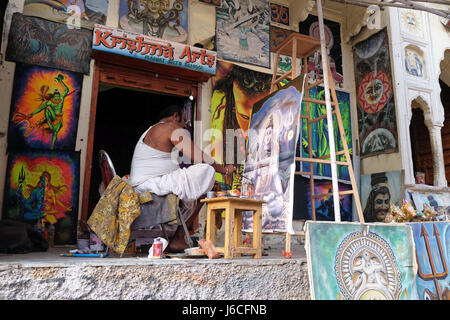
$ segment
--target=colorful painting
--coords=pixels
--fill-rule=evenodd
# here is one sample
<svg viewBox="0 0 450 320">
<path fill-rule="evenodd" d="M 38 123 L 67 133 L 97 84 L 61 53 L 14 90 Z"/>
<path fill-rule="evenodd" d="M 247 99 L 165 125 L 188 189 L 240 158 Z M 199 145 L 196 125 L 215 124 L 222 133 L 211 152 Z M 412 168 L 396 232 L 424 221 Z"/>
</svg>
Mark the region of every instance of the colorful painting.
<svg viewBox="0 0 450 320">
<path fill-rule="evenodd" d="M 54 241 L 55 245 L 76 244 L 76 231 L 78 212 L 79 186 L 80 152 L 30 151 L 23 152 L 9 153 L 8 160 L 4 198 L 3 213 L 2 218 L 27 222 L 46 234 L 50 224 L 55 226 L 55 236 Z"/>
<path fill-rule="evenodd" d="M 417 290 L 415 282 L 416 264 L 414 253 L 414 244 L 411 228 L 404 225 L 393 225 L 307 221 L 306 226 L 306 242 L 305 246 L 307 258 L 311 295 L 312 300 L 417 300 Z"/>
<path fill-rule="evenodd" d="M 16 63 L 8 134 L 8 149 L 57 149 L 71 150 L 75 149 L 83 74 L 36 66 Z"/>
<path fill-rule="evenodd" d="M 14 13 L 11 24 L 6 52 L 6 60 L 31 64 L 89 74 L 91 55 L 92 31 L 84 29 L 70 29 L 64 24 L 57 23 L 34 17 L 28 17 L 18 13 Z"/>
<path fill-rule="evenodd" d="M 330 154 L 328 140 L 328 127 L 326 118 L 311 124 L 311 140 L 308 136 L 307 129 L 307 120 L 302 118 L 302 133 L 301 140 L 298 145 L 298 154 L 305 158 L 309 158 L 309 144 L 311 141 L 312 154 L 313 158 L 318 158 Z M 351 157 L 353 153 L 352 142 L 351 119 L 350 96 L 347 92 L 336 90 L 337 99 L 339 104 L 346 142 Z M 319 178 L 327 178 L 331 179 L 331 165 L 325 164 L 313 163 L 314 175 Z M 336 117 L 333 113 L 333 129 L 335 140 L 335 144 L 336 152 L 344 150 L 343 141 L 339 132 L 339 127 Z M 314 103 L 310 103 L 310 115 L 311 119 L 326 115 L 326 106 Z M 309 96 L 314 99 L 325 100 L 325 91 L 321 86 L 310 89 Z M 347 166 L 341 166 L 337 165 L 337 178 L 342 181 L 350 181 L 350 178 Z M 306 162 L 302 162 L 302 171 L 309 172 L 310 168 L 310 163 Z M 346 161 L 345 155 L 336 155 L 336 161 Z M 306 102 L 303 102 L 302 111 L 302 115 L 307 116 Z"/>
<path fill-rule="evenodd" d="M 95 24 L 105 24 L 107 13 L 109 0 L 56 0 L 52 1 L 44 0 L 25 0 L 23 14 L 29 16 L 34 16 L 61 23 L 69 24 L 74 28 L 84 28 L 93 29 Z"/>
<path fill-rule="evenodd" d="M 296 145 L 300 131 L 298 127 L 300 117 L 304 75 L 301 75 L 282 88 L 259 101 L 254 105 L 250 124 L 245 165 L 243 176 L 254 185 L 254 198 L 266 200 L 262 207 L 262 232 L 293 232 L 292 226 L 293 208 L 293 192 L 295 169 L 295 155 Z M 243 229 L 248 231 L 249 227 L 245 223 L 250 219 L 244 219 L 243 224 Z"/>
<path fill-rule="evenodd" d="M 314 199 L 316 220 L 321 221 L 335 221 L 334 209 L 334 205 L 332 193 L 332 181 L 328 180 L 320 180 L 314 179 L 314 194 L 330 194 L 330 196 L 318 197 Z M 341 221 L 352 221 L 352 194 L 341 195 L 339 200 L 340 206 Z M 308 219 L 312 219 L 311 196 L 309 180 L 308 178 L 306 190 L 307 188 L 307 203 L 306 208 L 308 215 Z M 339 192 L 352 190 L 352 186 L 350 184 L 338 183 Z"/>
<path fill-rule="evenodd" d="M 270 26 L 270 51 L 275 53 L 275 50 L 289 35 L 293 33 L 293 31 L 281 28 Z M 292 66 L 292 57 L 284 55 L 280 55 L 278 65 L 277 74 L 281 75 L 291 70 Z"/>
<path fill-rule="evenodd" d="M 390 204 L 394 204 L 398 206 L 402 205 L 403 198 L 402 194 L 403 186 L 403 178 L 402 171 L 392 171 L 388 172 L 385 172 L 361 175 L 360 192 L 361 204 L 364 211 L 363 212 L 365 222 L 384 222 L 386 214 L 389 212 Z"/>
<path fill-rule="evenodd" d="M 234 174 L 231 188 L 240 190 L 241 180 L 241 175 L 245 159 L 245 152 L 247 136 L 247 131 L 250 125 L 250 119 L 254 104 L 269 94 L 272 75 L 255 71 L 226 62 L 217 61 L 217 74 L 212 77 L 213 92 L 211 102 L 211 139 L 210 137 L 211 156 L 219 163 L 233 163 L 240 166 L 238 172 Z M 216 181 L 225 182 L 222 174 L 216 173 Z"/>
<path fill-rule="evenodd" d="M 450 193 L 440 193 L 426 192 L 410 191 L 410 194 L 413 201 L 415 207 L 417 211 L 421 212 L 423 211 L 424 203 L 432 207 L 445 206 L 450 206 Z"/>
<path fill-rule="evenodd" d="M 289 26 L 289 7 L 274 3 L 270 3 L 271 15 L 271 22 L 282 24 L 288 26 Z"/>
<path fill-rule="evenodd" d="M 371 36 L 366 40 L 359 43 L 354 46 L 355 69 L 355 77 L 357 96 L 357 105 L 361 156 L 383 153 L 388 151 L 392 152 L 398 150 L 397 135 L 396 112 L 390 62 L 389 43 L 387 29 L 383 30 Z"/>
<path fill-rule="evenodd" d="M 222 0 L 199 0 L 199 2 L 200 2 L 213 5 L 219 7 L 221 7 L 222 3 Z"/>
<path fill-rule="evenodd" d="M 425 78 L 425 65 L 423 57 L 423 54 L 420 49 L 414 46 L 407 46 L 405 49 L 405 68 L 408 74 L 420 78 Z"/>
<path fill-rule="evenodd" d="M 412 229 L 414 238 L 417 263 L 418 267 L 416 279 L 416 283 L 419 299 L 424 300 L 450 300 L 450 279 L 448 269 L 450 258 L 450 222 L 422 222 L 420 223 L 409 223 Z"/>
<path fill-rule="evenodd" d="M 331 72 L 337 88 L 343 88 L 343 83 L 342 54 L 341 47 L 341 42 L 340 23 L 325 19 L 324 20 L 324 27 L 327 51 L 329 52 L 329 61 Z M 318 17 L 313 15 L 309 15 L 306 20 L 299 23 L 299 33 L 307 35 L 316 38 L 320 38 Z M 315 82 L 323 77 L 323 71 L 322 69 L 321 54 L 319 50 L 313 56 L 309 57 L 308 64 L 308 69 L 310 80 L 311 82 Z"/>
<path fill-rule="evenodd" d="M 188 37 L 188 0 L 120 0 L 119 15 L 120 19 L 119 24 L 120 28 L 126 31 L 133 32 L 149 36 L 186 44 Z"/>
<path fill-rule="evenodd" d="M 237 1 L 227 0 L 223 0 L 221 8 L 216 8 L 216 39 L 218 58 L 228 60 L 240 62 L 270 68 L 270 37 L 269 6 L 267 0 L 241 0 Z"/>
</svg>

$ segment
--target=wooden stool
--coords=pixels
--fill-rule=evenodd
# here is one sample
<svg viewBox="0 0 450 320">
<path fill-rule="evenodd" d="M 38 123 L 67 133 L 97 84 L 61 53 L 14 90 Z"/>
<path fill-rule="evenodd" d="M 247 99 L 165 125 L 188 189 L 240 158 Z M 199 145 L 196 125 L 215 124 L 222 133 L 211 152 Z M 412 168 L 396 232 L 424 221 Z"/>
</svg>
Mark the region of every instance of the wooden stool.
<svg viewBox="0 0 450 320">
<path fill-rule="evenodd" d="M 207 216 L 206 239 L 211 241 L 215 246 L 215 210 L 225 210 L 225 236 L 224 247 L 216 247 L 217 253 L 223 253 L 225 259 L 241 256 L 241 254 L 253 254 L 254 259 L 260 259 L 262 255 L 262 204 L 266 201 L 257 199 L 249 199 L 234 197 L 219 197 L 217 198 L 208 198 L 200 201 L 207 203 Z M 242 241 L 242 211 L 253 211 L 253 248 L 244 247 Z"/>
</svg>

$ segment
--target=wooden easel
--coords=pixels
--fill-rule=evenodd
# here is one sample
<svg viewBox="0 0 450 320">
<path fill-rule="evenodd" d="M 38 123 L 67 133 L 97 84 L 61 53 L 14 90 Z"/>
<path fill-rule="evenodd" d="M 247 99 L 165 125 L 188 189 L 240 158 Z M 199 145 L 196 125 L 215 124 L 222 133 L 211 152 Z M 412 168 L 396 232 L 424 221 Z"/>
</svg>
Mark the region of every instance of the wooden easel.
<svg viewBox="0 0 450 320">
<path fill-rule="evenodd" d="M 347 191 L 337 191 L 339 195 L 353 194 L 358 215 L 360 222 L 364 222 L 364 219 L 356 182 L 344 130 L 332 74 L 328 63 L 325 64 L 328 71 L 328 80 L 331 93 L 331 100 L 332 114 L 336 114 L 336 119 L 338 123 L 339 131 L 343 146 L 343 150 L 336 151 L 334 155 L 345 155 L 345 161 L 336 161 L 332 159 L 330 154 L 317 158 L 313 158 L 311 143 L 308 146 L 309 157 L 295 157 L 296 162 L 307 162 L 311 163 L 308 172 L 296 171 L 296 175 L 309 175 L 310 180 L 312 220 L 316 220 L 316 210 L 314 200 L 318 198 L 333 196 L 333 193 L 319 194 L 314 194 L 314 180 L 313 163 L 320 163 L 333 165 L 333 162 L 337 165 L 349 167 L 348 168 L 352 189 Z M 297 33 L 293 33 L 286 39 L 275 49 L 276 55 L 276 60 L 271 85 L 271 93 L 280 87 L 280 82 L 286 79 L 293 80 L 296 75 L 296 59 L 302 59 L 303 74 L 308 74 L 308 57 L 312 56 L 318 50 L 322 48 L 322 56 L 325 54 L 325 59 L 328 59 L 328 55 L 321 45 L 321 40 L 316 38 Z M 324 83 L 323 75 L 322 78 L 310 85 L 307 76 L 305 80 L 304 96 L 303 100 L 306 104 L 306 115 L 302 115 L 300 119 L 306 119 L 307 125 L 307 136 L 310 142 L 311 142 L 311 124 L 323 119 L 327 119 L 328 114 L 315 118 L 311 118 L 310 113 L 310 103 L 326 105 L 327 100 L 319 100 L 310 98 L 309 94 L 309 90 Z M 280 55 L 292 56 L 292 69 L 279 77 L 277 72 Z M 286 231 L 286 251 L 291 252 L 291 234 Z M 305 231 L 299 231 L 293 235 L 305 235 Z M 324 64 L 322 60 L 322 70 L 324 70 Z M 337 177 L 333 177 L 336 179 L 335 184 L 337 186 Z M 329 126 L 333 124 L 328 123 Z"/>
</svg>

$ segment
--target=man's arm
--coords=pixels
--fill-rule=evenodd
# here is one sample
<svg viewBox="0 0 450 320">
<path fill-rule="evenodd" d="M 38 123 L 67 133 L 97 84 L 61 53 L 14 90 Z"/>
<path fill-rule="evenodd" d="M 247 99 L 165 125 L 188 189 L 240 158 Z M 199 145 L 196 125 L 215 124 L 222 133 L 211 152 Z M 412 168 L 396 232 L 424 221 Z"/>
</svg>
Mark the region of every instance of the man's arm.
<svg viewBox="0 0 450 320">
<path fill-rule="evenodd" d="M 190 137 L 190 133 L 185 129 L 181 127 L 175 127 L 171 135 L 170 139 L 174 147 L 180 151 L 195 163 L 206 163 L 211 165 L 217 172 L 228 175 L 232 173 L 237 169 L 232 165 L 228 165 L 226 166 L 216 163 L 214 159 L 210 156 L 205 153 L 198 147 L 194 144 Z"/>
</svg>

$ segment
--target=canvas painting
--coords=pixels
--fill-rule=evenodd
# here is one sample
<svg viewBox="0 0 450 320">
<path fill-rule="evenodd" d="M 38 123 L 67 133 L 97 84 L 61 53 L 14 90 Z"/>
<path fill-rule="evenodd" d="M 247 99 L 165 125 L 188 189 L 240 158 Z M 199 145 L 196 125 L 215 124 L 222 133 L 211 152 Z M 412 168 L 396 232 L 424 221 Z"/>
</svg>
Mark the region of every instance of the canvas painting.
<svg viewBox="0 0 450 320">
<path fill-rule="evenodd" d="M 133 32 L 180 43 L 186 43 L 188 38 L 188 0 L 120 0 L 119 15 L 119 24 L 120 28 L 126 31 Z"/>
<path fill-rule="evenodd" d="M 213 92 L 211 100 L 211 121 L 210 152 L 212 157 L 219 163 L 234 163 L 238 168 L 237 173 L 233 177 L 231 188 L 240 190 L 243 166 L 244 168 L 246 141 L 248 138 L 246 134 L 250 124 L 250 119 L 254 104 L 269 94 L 272 75 L 247 69 L 228 62 L 218 61 L 216 67 L 217 71 L 216 75 L 212 77 Z M 216 173 L 216 181 L 225 182 L 223 174 Z"/>
<path fill-rule="evenodd" d="M 422 222 L 418 223 L 408 223 L 412 228 L 414 238 L 416 255 L 418 267 L 416 279 L 416 283 L 418 292 L 418 296 L 420 300 L 450 300 L 450 278 L 448 268 L 450 261 L 450 222 Z"/>
<path fill-rule="evenodd" d="M 76 230 L 78 214 L 80 157 L 80 152 L 29 151 L 9 153 L 8 160 L 4 197 L 3 213 L 2 218 L 26 222 L 34 226 L 46 234 L 50 224 L 55 225 L 55 245 L 76 244 Z"/>
<path fill-rule="evenodd" d="M 275 49 L 294 31 L 281 28 L 270 26 L 270 51 L 275 53 Z M 292 56 L 280 55 L 278 65 L 277 74 L 281 75 L 291 70 L 292 66 Z M 276 55 L 274 57 L 276 60 Z"/>
<path fill-rule="evenodd" d="M 216 41 L 218 58 L 270 68 L 270 41 L 269 3 L 265 0 L 241 0 L 237 1 L 222 1 L 222 7 L 216 9 Z"/>
<path fill-rule="evenodd" d="M 413 234 L 410 227 L 405 225 L 381 224 L 371 224 L 328 222 L 306 221 L 306 242 L 305 247 L 307 258 L 311 296 L 312 300 L 417 300 L 417 289 L 415 281 L 415 276 L 417 269 L 415 258 Z"/>
<path fill-rule="evenodd" d="M 328 132 L 328 124 L 326 118 L 311 124 L 311 138 L 308 137 L 307 126 L 307 120 L 302 118 L 302 136 L 297 146 L 299 156 L 309 158 L 309 143 L 311 143 L 312 153 L 313 158 L 318 158 L 330 154 Z M 351 118 L 350 97 L 349 93 L 340 90 L 336 90 L 344 131 L 345 138 L 350 156 L 353 155 L 352 141 Z M 326 164 L 302 162 L 302 171 L 309 172 L 311 164 L 313 166 L 314 174 L 317 178 L 331 179 L 331 165 Z M 339 127 L 336 117 L 333 113 L 333 129 L 335 141 L 335 152 L 344 150 L 343 141 L 339 132 Z M 326 115 L 326 106 L 314 103 L 310 103 L 310 115 L 311 119 Z M 344 182 L 350 181 L 350 177 L 348 167 L 337 165 L 337 172 L 338 179 Z M 325 100 L 325 91 L 321 86 L 310 89 L 309 96 L 314 99 Z M 336 155 L 336 161 L 346 161 L 345 155 Z M 303 101 L 302 111 L 302 115 L 307 115 L 306 103 Z"/>
<path fill-rule="evenodd" d="M 270 3 L 271 15 L 271 19 L 270 17 L 271 22 L 282 24 L 288 26 L 289 26 L 289 7 L 274 3 Z"/>
<path fill-rule="evenodd" d="M 354 55 L 355 77 L 357 97 L 358 120 L 360 144 L 361 156 L 398 151 L 397 135 L 396 110 L 390 62 L 389 43 L 387 29 L 383 29 L 370 37 L 354 46 Z"/>
<path fill-rule="evenodd" d="M 15 70 L 8 135 L 8 149 L 54 149 L 75 150 L 82 83 L 82 74 L 50 68 L 17 63 Z"/>
<path fill-rule="evenodd" d="M 334 208 L 333 195 L 315 198 L 314 202 L 315 208 L 316 220 L 321 221 L 335 221 Z M 341 221 L 352 221 L 352 194 L 341 195 L 339 200 L 340 208 L 340 215 Z M 332 180 L 320 180 L 314 179 L 314 194 L 332 194 Z M 306 187 L 307 193 L 306 198 L 307 202 L 305 208 L 307 211 L 308 219 L 312 219 L 311 195 L 309 179 L 307 179 Z M 339 191 L 347 191 L 352 189 L 351 184 L 339 183 L 338 184 Z"/>
<path fill-rule="evenodd" d="M 76 28 L 84 28 L 93 29 L 95 24 L 105 24 L 107 13 L 109 0 L 56 0 L 52 1 L 44 0 L 25 0 L 23 14 L 29 16 L 34 16 L 57 22 L 66 24 L 67 23 Z"/>
<path fill-rule="evenodd" d="M 262 208 L 262 232 L 292 232 L 293 202 L 293 190 L 295 170 L 295 151 L 300 131 L 298 127 L 300 117 L 304 75 L 301 75 L 284 87 L 274 92 L 254 105 L 250 126 L 244 172 L 244 178 L 250 180 L 254 187 L 254 198 L 266 200 Z M 244 219 L 243 224 L 243 230 L 250 229 L 245 223 L 250 219 Z"/>
<path fill-rule="evenodd" d="M 14 13 L 11 24 L 6 52 L 6 60 L 48 67 L 89 74 L 91 55 L 92 35 L 92 31 L 84 29 L 70 29 L 64 24 L 57 23 L 34 17 L 28 17 L 18 13 Z"/>
<path fill-rule="evenodd" d="M 329 61 L 331 72 L 332 73 L 336 88 L 343 88 L 343 82 L 342 56 L 341 45 L 340 23 L 325 19 L 324 20 L 324 27 L 327 51 L 329 52 Z M 318 17 L 310 14 L 305 20 L 299 23 L 299 33 L 307 35 L 316 38 L 320 38 L 319 29 Z M 308 70 L 311 82 L 314 82 L 323 77 L 322 72 L 323 74 L 320 50 L 313 56 L 309 57 L 308 64 Z"/>
<path fill-rule="evenodd" d="M 385 172 L 361 175 L 360 194 L 362 208 L 365 222 L 384 222 L 385 217 L 389 210 L 391 203 L 401 207 L 403 201 L 403 197 L 401 192 L 403 187 L 403 180 L 402 171 L 391 171 L 389 172 Z"/>
<path fill-rule="evenodd" d="M 423 211 L 424 203 L 432 207 L 445 206 L 450 206 L 450 193 L 443 193 L 421 192 L 415 192 L 410 192 L 415 207 L 417 211 Z"/>
</svg>

